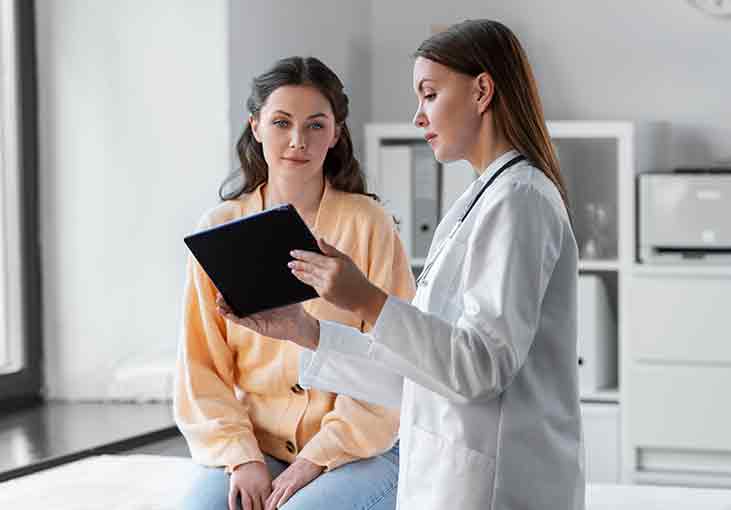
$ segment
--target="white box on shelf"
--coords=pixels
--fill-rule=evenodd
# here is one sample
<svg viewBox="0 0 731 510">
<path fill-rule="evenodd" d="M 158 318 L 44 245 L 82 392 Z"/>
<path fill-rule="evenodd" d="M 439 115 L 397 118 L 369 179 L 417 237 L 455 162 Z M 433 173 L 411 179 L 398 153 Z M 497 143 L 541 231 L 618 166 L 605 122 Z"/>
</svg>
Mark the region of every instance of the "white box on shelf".
<svg viewBox="0 0 731 510">
<path fill-rule="evenodd" d="M 615 386 L 617 381 L 617 361 L 616 322 L 613 318 L 609 303 L 609 298 L 605 284 L 599 276 L 583 274 L 578 278 L 578 318 L 577 322 L 578 342 L 579 386 L 581 394 L 592 393 L 602 389 Z"/>
</svg>

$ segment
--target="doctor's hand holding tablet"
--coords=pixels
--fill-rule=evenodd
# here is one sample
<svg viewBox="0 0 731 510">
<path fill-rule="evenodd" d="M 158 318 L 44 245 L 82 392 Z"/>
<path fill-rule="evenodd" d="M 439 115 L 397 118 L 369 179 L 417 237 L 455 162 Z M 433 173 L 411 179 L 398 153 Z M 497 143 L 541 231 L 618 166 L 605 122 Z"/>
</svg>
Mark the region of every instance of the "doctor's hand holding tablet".
<svg viewBox="0 0 731 510">
<path fill-rule="evenodd" d="M 296 259 L 288 263 L 291 272 L 302 282 L 314 288 L 319 296 L 343 309 L 357 314 L 370 324 L 374 324 L 388 295 L 369 281 L 348 256 L 321 238 L 317 242 L 322 254 L 294 249 L 290 255 Z M 243 317 L 237 316 L 219 293 L 217 304 L 219 313 L 232 322 L 263 333 L 270 337 L 291 339 L 303 347 L 313 350 L 317 348 L 319 341 L 319 321 L 307 314 L 301 304 L 294 304 L 283 307 L 266 310 Z"/>
<path fill-rule="evenodd" d="M 549 137 L 538 91 L 526 54 L 516 36 L 503 24 L 488 19 L 462 22 L 425 40 L 414 53 L 413 84 L 418 104 L 414 120 L 440 162 L 467 160 L 479 175 L 447 213 L 437 228 L 414 299 L 409 303 L 372 286 L 347 256 L 319 240 L 321 254 L 296 251 L 289 270 L 328 302 L 357 314 L 373 328 L 368 332 L 308 316 L 299 304 L 238 319 L 223 306 L 226 317 L 267 336 L 286 338 L 305 348 L 300 356 L 300 384 L 400 408 L 400 463 L 397 501 L 399 510 L 441 510 L 445 508 L 506 510 L 511 509 L 575 510 L 584 508 L 584 465 L 576 365 L 576 298 L 578 255 L 558 160 Z"/>
</svg>

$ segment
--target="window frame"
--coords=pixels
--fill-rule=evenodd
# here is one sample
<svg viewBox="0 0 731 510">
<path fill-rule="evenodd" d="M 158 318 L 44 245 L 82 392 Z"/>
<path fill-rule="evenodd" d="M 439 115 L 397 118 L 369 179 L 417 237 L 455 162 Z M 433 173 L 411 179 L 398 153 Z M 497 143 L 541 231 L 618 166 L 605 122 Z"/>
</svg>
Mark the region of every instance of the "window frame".
<svg viewBox="0 0 731 510">
<path fill-rule="evenodd" d="M 35 3 L 31 0 L 0 0 L 0 65 L 4 66 L 0 73 L 0 190 L 0 205 L 4 208 L 0 220 L 4 220 L 0 232 L 0 284 L 5 284 L 0 301 L 0 321 L 0 334 L 8 335 L 16 359 L 13 367 L 6 367 L 0 374 L 0 410 L 16 407 L 40 400 L 42 395 L 42 362 L 39 229 L 38 204 L 37 95 L 35 43 Z"/>
</svg>

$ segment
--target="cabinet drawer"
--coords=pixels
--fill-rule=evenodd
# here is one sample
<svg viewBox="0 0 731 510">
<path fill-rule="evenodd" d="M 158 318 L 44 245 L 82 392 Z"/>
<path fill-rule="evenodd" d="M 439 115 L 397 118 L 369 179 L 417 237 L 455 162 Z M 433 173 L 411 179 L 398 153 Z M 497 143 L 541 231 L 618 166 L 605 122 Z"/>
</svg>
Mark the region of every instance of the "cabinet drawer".
<svg viewBox="0 0 731 510">
<path fill-rule="evenodd" d="M 731 368 L 712 366 L 665 366 L 636 364 L 631 368 L 628 417 L 630 425 L 631 443 L 637 448 L 649 448 L 731 452 L 731 407 L 728 403 L 728 390 L 731 386 Z"/>
<path fill-rule="evenodd" d="M 630 301 L 631 306 L 630 331 L 631 354 L 634 360 L 709 363 L 731 363 L 731 279 L 715 277 L 642 275 L 634 277 L 631 284 Z"/>
<path fill-rule="evenodd" d="M 606 403 L 583 403 L 581 407 L 586 463 L 586 482 L 591 483 L 610 483 L 615 484 L 620 482 L 620 426 L 619 405 Z"/>
</svg>

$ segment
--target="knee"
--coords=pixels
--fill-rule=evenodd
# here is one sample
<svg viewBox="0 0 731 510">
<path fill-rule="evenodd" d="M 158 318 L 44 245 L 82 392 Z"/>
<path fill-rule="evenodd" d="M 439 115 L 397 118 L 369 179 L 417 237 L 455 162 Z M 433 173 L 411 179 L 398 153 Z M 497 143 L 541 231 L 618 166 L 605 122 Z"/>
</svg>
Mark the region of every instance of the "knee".
<svg viewBox="0 0 731 510">
<path fill-rule="evenodd" d="M 217 468 L 210 468 L 201 466 L 197 474 L 191 482 L 180 507 L 183 510 L 228 510 L 228 500 L 229 480 L 223 469 Z"/>
</svg>

